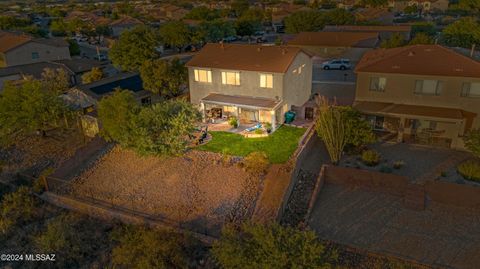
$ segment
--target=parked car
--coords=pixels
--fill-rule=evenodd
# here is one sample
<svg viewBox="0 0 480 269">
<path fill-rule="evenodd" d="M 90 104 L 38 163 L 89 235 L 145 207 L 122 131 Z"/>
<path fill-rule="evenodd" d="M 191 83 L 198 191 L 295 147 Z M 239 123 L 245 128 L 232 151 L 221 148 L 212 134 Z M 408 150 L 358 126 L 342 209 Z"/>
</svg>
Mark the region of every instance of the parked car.
<svg viewBox="0 0 480 269">
<path fill-rule="evenodd" d="M 230 42 L 236 41 L 237 39 L 237 37 L 235 36 L 229 36 L 224 38 L 223 37 L 223 42 L 229 43 Z"/>
<path fill-rule="evenodd" d="M 103 54 L 97 54 L 99 55 L 95 55 L 94 58 L 96 60 L 101 61 L 105 61 L 107 60 L 107 56 Z"/>
<path fill-rule="evenodd" d="M 351 69 L 352 66 L 349 59 L 334 59 L 332 60 L 323 62 L 322 65 L 321 65 L 324 70 L 337 69 L 338 69 L 342 70 Z"/>
</svg>

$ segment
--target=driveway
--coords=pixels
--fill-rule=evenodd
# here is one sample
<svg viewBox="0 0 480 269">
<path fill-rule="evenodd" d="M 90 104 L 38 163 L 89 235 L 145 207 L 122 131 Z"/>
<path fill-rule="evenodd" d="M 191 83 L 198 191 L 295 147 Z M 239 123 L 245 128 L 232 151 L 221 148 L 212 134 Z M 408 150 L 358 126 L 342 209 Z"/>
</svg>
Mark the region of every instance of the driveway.
<svg viewBox="0 0 480 269">
<path fill-rule="evenodd" d="M 480 210 L 472 210 L 431 203 L 425 211 L 415 211 L 407 209 L 403 206 L 402 198 L 380 193 L 371 192 L 360 189 L 351 189 L 340 185 L 326 184 L 320 192 L 315 204 L 308 224 L 317 233 L 320 238 L 355 247 L 379 253 L 392 255 L 402 258 L 409 259 L 437 267 L 458 268 L 477 268 L 480 263 L 478 252 L 480 248 Z"/>
<path fill-rule="evenodd" d="M 312 80 L 314 83 L 325 82 L 344 82 L 355 83 L 356 79 L 356 76 L 352 69 L 348 70 L 324 70 L 321 66 L 320 64 L 314 64 L 313 69 L 313 75 Z"/>
</svg>

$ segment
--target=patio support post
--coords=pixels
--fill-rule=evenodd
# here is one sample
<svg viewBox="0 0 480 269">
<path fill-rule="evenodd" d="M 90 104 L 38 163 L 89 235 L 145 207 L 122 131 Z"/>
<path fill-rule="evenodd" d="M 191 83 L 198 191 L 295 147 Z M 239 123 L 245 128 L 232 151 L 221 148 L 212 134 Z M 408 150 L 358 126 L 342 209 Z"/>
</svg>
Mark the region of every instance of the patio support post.
<svg viewBox="0 0 480 269">
<path fill-rule="evenodd" d="M 205 123 L 206 121 L 205 109 L 205 105 L 202 101 L 200 104 L 202 118 L 202 122 Z"/>
<path fill-rule="evenodd" d="M 239 107 L 237 106 L 235 106 L 235 116 L 238 120 L 239 118 Z"/>
<path fill-rule="evenodd" d="M 398 130 L 397 135 L 397 142 L 399 142 L 399 143 L 403 142 L 404 131 L 405 125 L 405 119 L 404 117 L 400 117 L 399 122 Z"/>
<path fill-rule="evenodd" d="M 272 130 L 275 130 L 276 128 L 276 121 L 275 110 L 271 110 L 270 112 L 271 116 L 271 122 Z"/>
</svg>

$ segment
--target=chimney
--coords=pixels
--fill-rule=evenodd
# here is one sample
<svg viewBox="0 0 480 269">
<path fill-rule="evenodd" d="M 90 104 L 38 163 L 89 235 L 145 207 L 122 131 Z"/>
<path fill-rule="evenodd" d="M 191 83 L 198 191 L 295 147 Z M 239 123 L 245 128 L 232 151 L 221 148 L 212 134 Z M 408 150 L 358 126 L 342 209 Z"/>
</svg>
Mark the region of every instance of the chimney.
<svg viewBox="0 0 480 269">
<path fill-rule="evenodd" d="M 472 44 L 472 45 L 470 53 L 470 57 L 473 58 L 475 51 L 476 44 Z"/>
</svg>

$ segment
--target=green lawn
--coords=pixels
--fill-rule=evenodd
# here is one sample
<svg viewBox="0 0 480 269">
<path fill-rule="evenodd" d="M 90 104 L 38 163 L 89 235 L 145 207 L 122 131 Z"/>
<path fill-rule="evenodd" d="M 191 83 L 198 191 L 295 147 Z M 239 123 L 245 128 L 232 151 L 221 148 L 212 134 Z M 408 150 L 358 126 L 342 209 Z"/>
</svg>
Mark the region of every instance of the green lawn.
<svg viewBox="0 0 480 269">
<path fill-rule="evenodd" d="M 282 126 L 271 135 L 267 137 L 259 138 L 244 138 L 242 135 L 226 132 L 213 131 L 209 133 L 214 137 L 206 144 L 197 148 L 202 150 L 215 152 L 238 156 L 245 156 L 250 153 L 256 151 L 262 151 L 267 154 L 271 163 L 281 163 L 286 162 L 297 147 L 299 139 L 307 129 L 287 126 Z"/>
</svg>

